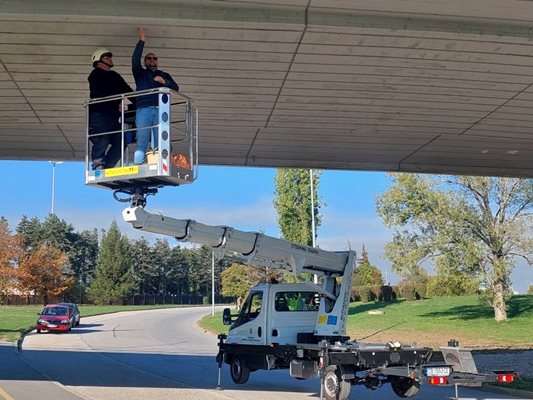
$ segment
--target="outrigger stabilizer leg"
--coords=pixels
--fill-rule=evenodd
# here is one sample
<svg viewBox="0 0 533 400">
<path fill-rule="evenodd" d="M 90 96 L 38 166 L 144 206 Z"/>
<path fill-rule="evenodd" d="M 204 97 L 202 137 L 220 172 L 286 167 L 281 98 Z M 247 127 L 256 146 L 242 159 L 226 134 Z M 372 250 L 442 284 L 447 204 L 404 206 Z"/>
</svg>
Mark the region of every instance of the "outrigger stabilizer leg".
<svg viewBox="0 0 533 400">
<path fill-rule="evenodd" d="M 145 207 L 147 203 L 146 196 L 151 195 L 155 195 L 159 189 L 151 187 L 131 187 L 133 188 L 118 189 L 113 192 L 114 199 L 120 202 L 130 202 L 131 207 L 137 207 L 139 206 L 143 208 Z M 117 193 L 124 193 L 130 196 L 125 198 L 120 198 Z"/>
<path fill-rule="evenodd" d="M 222 334 L 219 334 L 218 337 L 219 341 L 218 345 L 219 347 L 219 351 L 216 357 L 216 359 L 218 366 L 218 379 L 217 383 L 216 390 L 223 390 L 222 386 L 221 385 L 221 374 L 222 366 L 224 358 L 224 354 L 222 348 L 223 342 L 224 344 L 224 339 L 226 339 L 226 335 Z"/>
</svg>

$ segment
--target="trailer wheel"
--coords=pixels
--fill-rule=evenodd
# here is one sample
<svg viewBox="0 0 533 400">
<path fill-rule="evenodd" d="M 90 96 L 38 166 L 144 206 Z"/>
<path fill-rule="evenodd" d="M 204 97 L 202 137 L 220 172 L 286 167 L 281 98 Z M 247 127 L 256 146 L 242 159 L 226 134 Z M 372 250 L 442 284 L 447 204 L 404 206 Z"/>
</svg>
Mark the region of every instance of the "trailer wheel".
<svg viewBox="0 0 533 400">
<path fill-rule="evenodd" d="M 335 365 L 331 365 L 326 368 L 324 379 L 323 386 L 324 399 L 329 400 L 347 400 L 349 396 L 350 392 L 351 386 L 350 382 L 343 380 L 342 377 L 341 372 L 339 367 Z"/>
<path fill-rule="evenodd" d="M 247 382 L 249 378 L 250 373 L 250 369 L 247 367 L 243 357 L 241 356 L 235 356 L 232 360 L 230 365 L 230 369 L 231 377 L 234 383 L 239 384 L 243 384 Z"/>
<path fill-rule="evenodd" d="M 398 378 L 391 381 L 391 386 L 394 392 L 398 397 L 403 398 L 409 398 L 415 396 L 419 391 L 420 386 L 419 382 L 409 378 Z"/>
</svg>

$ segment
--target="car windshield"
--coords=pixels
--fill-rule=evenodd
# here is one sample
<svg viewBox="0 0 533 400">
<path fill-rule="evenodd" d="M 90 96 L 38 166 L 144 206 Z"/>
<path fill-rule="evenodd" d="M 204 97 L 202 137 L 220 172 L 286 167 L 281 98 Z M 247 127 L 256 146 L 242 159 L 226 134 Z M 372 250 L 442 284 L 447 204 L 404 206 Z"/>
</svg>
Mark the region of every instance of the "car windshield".
<svg viewBox="0 0 533 400">
<path fill-rule="evenodd" d="M 47 307 L 43 309 L 42 315 L 68 315 L 68 308 L 64 307 Z"/>
<path fill-rule="evenodd" d="M 75 307 L 74 304 L 64 304 L 62 303 L 59 305 L 63 306 L 68 307 L 72 315 L 75 311 Z"/>
</svg>

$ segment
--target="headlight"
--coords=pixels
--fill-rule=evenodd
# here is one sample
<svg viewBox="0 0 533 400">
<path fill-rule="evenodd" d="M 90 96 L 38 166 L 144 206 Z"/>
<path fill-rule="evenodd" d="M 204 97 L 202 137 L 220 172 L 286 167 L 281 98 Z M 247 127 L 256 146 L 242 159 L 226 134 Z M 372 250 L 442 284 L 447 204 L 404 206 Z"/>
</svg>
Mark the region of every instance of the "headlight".
<svg viewBox="0 0 533 400">
<path fill-rule="evenodd" d="M 60 323 L 67 323 L 70 321 L 67 319 L 63 319 L 65 320 L 61 320 Z"/>
<path fill-rule="evenodd" d="M 48 322 L 42 319 L 38 319 L 37 323 L 42 323 L 46 324 Z"/>
<path fill-rule="evenodd" d="M 424 367 L 423 370 L 423 374 L 427 377 L 446 377 L 450 375 L 452 371 L 451 367 L 445 366 L 440 366 L 436 367 Z"/>
</svg>

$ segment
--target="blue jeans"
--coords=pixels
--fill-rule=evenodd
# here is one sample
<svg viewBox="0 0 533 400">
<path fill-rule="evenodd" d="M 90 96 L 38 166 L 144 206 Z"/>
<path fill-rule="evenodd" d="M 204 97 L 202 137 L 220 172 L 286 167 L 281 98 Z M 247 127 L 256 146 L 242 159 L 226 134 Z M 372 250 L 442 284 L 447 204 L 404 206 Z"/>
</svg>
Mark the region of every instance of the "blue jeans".
<svg viewBox="0 0 533 400">
<path fill-rule="evenodd" d="M 108 134 L 99 136 L 90 136 L 95 134 L 100 133 L 120 130 L 120 124 L 115 116 L 103 113 L 94 113 L 89 115 L 89 138 L 92 144 L 91 153 L 92 169 L 97 169 L 98 167 L 111 168 L 115 167 L 121 157 L 121 136 L 120 132 L 112 134 Z"/>
<path fill-rule="evenodd" d="M 158 125 L 158 107 L 149 107 L 147 108 L 141 108 L 136 110 L 136 118 L 137 134 L 136 132 L 137 141 L 134 156 L 134 164 L 142 164 L 145 159 L 145 154 L 149 143 L 151 142 L 152 149 L 156 149 L 158 145 L 158 130 L 157 126 L 151 128 L 149 126 Z"/>
</svg>

